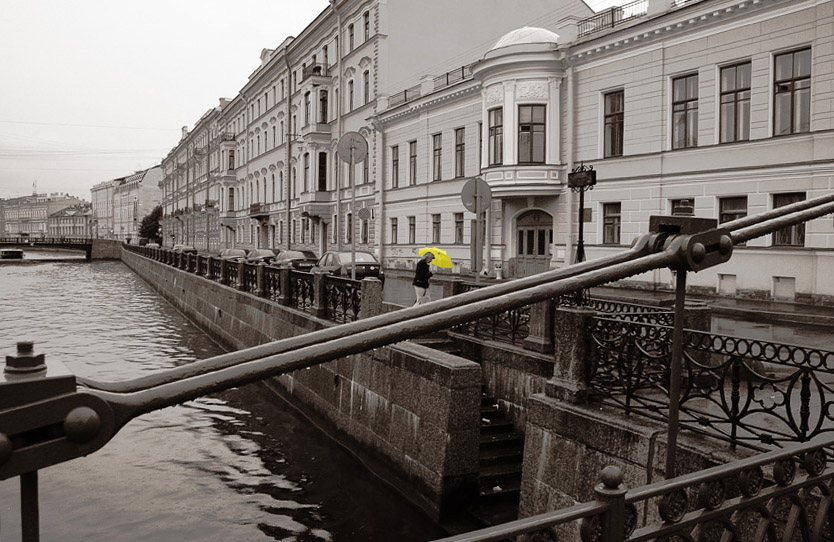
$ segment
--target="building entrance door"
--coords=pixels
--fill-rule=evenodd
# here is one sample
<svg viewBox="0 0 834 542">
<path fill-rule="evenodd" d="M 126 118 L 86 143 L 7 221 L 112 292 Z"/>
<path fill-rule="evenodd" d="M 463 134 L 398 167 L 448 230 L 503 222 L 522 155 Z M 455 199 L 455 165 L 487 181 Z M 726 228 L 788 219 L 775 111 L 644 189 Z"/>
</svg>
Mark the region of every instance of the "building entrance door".
<svg viewBox="0 0 834 542">
<path fill-rule="evenodd" d="M 526 212 L 517 219 L 515 276 L 528 276 L 549 270 L 549 263 L 551 259 L 550 247 L 553 241 L 552 218 L 547 212 L 535 210 Z"/>
</svg>

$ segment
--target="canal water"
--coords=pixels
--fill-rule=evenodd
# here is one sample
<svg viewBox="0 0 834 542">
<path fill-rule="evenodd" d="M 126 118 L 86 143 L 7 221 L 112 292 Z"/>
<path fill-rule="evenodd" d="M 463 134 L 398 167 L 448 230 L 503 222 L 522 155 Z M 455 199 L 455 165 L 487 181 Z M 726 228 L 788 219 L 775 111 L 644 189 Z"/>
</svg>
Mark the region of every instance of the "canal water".
<svg viewBox="0 0 834 542">
<path fill-rule="evenodd" d="M 260 385 L 249 385 L 145 415 L 129 423 L 105 447 L 89 456 L 41 470 L 39 474 L 41 539 L 45 541 L 178 541 L 416 541 L 432 540 L 443 535 L 431 520 L 383 482 L 367 473 L 359 460 L 335 444 L 291 408 L 276 399 Z M 124 380 L 223 353 L 221 349 L 119 262 L 53 262 L 30 265 L 0 265 L 0 355 L 13 354 L 18 340 L 33 340 L 36 351 L 63 362 L 77 375 L 103 380 Z M 0 482 L 0 541 L 20 540 L 19 483 L 17 478 Z"/>
</svg>

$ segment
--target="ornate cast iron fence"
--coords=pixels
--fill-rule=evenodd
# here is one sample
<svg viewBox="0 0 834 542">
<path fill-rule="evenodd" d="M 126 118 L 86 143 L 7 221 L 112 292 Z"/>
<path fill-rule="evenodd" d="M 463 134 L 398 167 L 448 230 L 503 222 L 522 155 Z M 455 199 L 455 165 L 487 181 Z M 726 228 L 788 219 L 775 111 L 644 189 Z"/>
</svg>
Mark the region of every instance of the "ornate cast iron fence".
<svg viewBox="0 0 834 542">
<path fill-rule="evenodd" d="M 313 284 L 313 275 L 310 273 L 290 270 L 290 290 L 291 306 L 306 312 L 312 312 L 314 291 Z"/>
<path fill-rule="evenodd" d="M 257 283 L 257 265 L 247 264 L 243 264 L 243 275 L 241 279 L 243 290 L 250 293 L 257 293 L 258 286 Z"/>
<path fill-rule="evenodd" d="M 279 269 L 268 266 L 264 268 L 264 289 L 263 296 L 277 302 L 281 295 L 280 278 Z"/>
<path fill-rule="evenodd" d="M 354 321 L 358 319 L 361 305 L 361 284 L 357 281 L 345 278 L 326 276 L 324 278 L 326 315 L 328 319 L 336 322 L 343 323 Z"/>
<path fill-rule="evenodd" d="M 708 542 L 775 542 L 802 541 L 809 542 L 831 540 L 834 526 L 834 470 L 828 460 L 834 440 L 829 438 L 763 454 L 687 475 L 629 490 L 624 487 L 622 474 L 617 467 L 606 467 L 600 474 L 601 482 L 595 487 L 596 501 L 444 539 L 436 542 L 496 542 L 527 534 L 528 538 L 515 538 L 528 541 L 639 542 L 648 541 L 677 542 L 691 541 Z"/>
<path fill-rule="evenodd" d="M 222 272 L 223 261 L 215 258 L 212 258 L 210 262 L 209 271 L 207 277 L 212 280 L 216 281 L 220 279 Z"/>
<path fill-rule="evenodd" d="M 231 287 L 235 288 L 238 287 L 240 278 L 238 275 L 238 266 L 235 264 L 230 264 L 227 262 L 225 266 L 226 270 L 226 284 Z"/>
<path fill-rule="evenodd" d="M 785 344 L 686 330 L 683 336 L 683 366 L 680 401 L 680 426 L 728 441 L 733 446 L 740 444 L 757 449 L 770 445 L 781 446 L 788 442 L 803 442 L 823 433 L 834 432 L 834 352 Z M 672 341 L 672 327 L 610 318 L 596 318 L 591 332 L 594 348 L 590 381 L 595 400 L 637 414 L 664 421 L 668 419 L 669 391 L 669 363 Z"/>
</svg>

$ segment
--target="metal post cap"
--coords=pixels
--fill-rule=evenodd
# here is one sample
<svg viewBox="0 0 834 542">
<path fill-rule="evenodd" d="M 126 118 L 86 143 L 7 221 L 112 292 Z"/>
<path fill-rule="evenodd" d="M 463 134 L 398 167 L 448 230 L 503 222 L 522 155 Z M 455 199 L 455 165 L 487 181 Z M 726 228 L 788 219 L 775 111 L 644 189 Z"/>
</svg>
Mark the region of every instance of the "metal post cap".
<svg viewBox="0 0 834 542">
<path fill-rule="evenodd" d="M 17 343 L 17 356 L 6 355 L 5 373 L 27 373 L 41 371 L 46 369 L 44 358 L 44 354 L 34 354 L 33 341 L 21 341 Z"/>
</svg>

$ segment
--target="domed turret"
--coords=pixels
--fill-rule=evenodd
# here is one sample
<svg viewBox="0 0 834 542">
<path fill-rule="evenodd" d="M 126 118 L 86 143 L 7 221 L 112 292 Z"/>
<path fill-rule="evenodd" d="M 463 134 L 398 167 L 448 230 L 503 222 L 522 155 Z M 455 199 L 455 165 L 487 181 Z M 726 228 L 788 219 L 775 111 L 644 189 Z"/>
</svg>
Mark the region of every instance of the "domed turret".
<svg viewBox="0 0 834 542">
<path fill-rule="evenodd" d="M 490 50 L 491 51 L 502 48 L 516 45 L 535 44 L 557 44 L 559 36 L 553 32 L 542 28 L 534 27 L 522 27 L 506 34 L 500 38 Z"/>
</svg>

